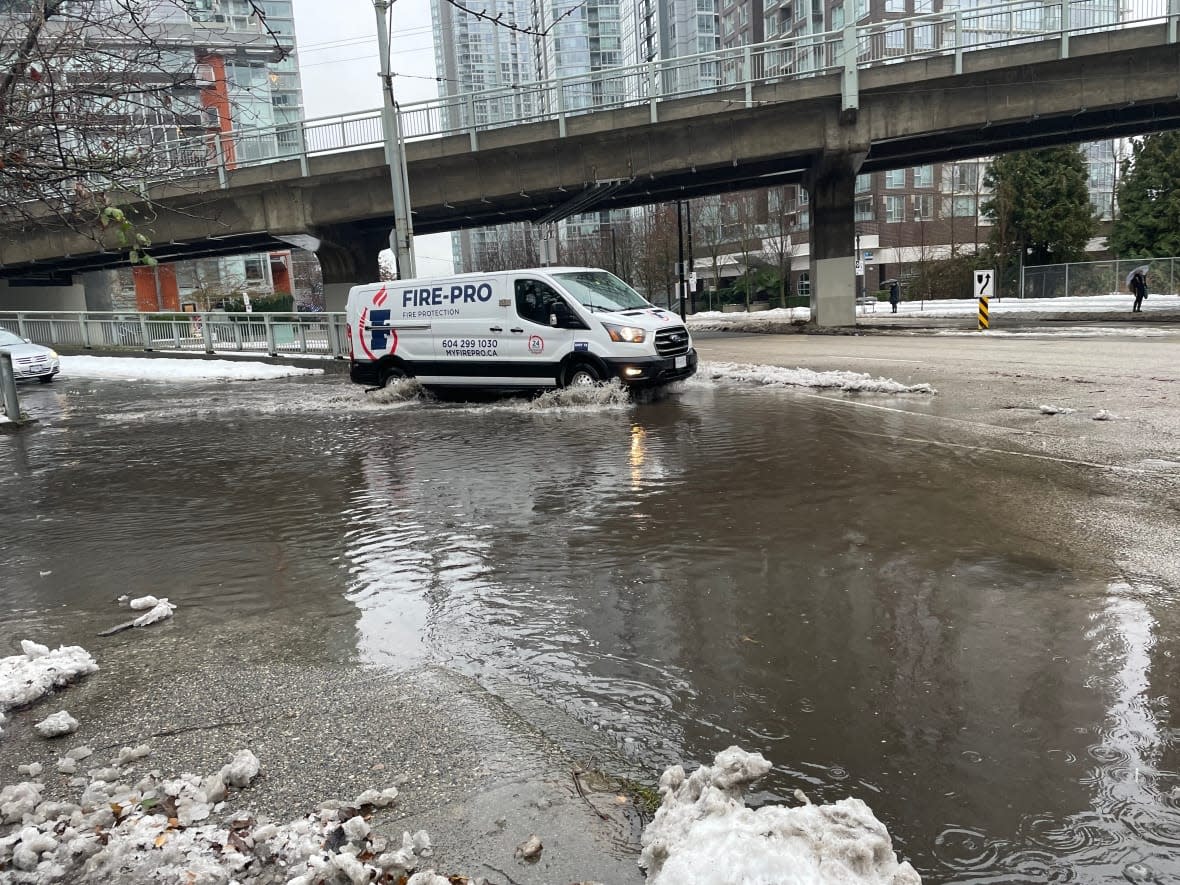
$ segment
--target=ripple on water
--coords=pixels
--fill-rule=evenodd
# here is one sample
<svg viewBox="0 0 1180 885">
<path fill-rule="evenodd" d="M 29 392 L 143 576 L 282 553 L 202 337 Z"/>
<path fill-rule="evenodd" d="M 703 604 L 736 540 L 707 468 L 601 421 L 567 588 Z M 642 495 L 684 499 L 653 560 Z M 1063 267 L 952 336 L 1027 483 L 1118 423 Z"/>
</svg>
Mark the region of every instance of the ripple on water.
<svg viewBox="0 0 1180 885">
<path fill-rule="evenodd" d="M 989 839 L 982 830 L 959 826 L 951 826 L 942 830 L 934 840 L 933 851 L 938 861 L 946 867 L 957 872 L 981 872 L 994 869 L 1000 862 L 1004 846 L 1001 842 Z"/>
</svg>

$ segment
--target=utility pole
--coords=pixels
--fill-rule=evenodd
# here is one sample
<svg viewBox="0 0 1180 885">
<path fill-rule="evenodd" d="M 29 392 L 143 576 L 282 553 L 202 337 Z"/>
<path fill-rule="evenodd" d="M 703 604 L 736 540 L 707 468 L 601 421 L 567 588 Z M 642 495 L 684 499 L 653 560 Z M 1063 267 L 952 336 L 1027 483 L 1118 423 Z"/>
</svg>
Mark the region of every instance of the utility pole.
<svg viewBox="0 0 1180 885">
<path fill-rule="evenodd" d="M 410 202 L 404 145 L 400 128 L 400 120 L 393 94 L 387 14 L 391 5 L 390 0 L 373 0 L 376 16 L 383 99 L 382 122 L 386 160 L 390 170 L 394 211 L 394 227 L 390 235 L 390 246 L 396 259 L 398 278 L 403 279 L 416 277 Z"/>
<path fill-rule="evenodd" d="M 683 204 L 681 200 L 676 201 L 677 218 L 678 250 L 678 260 L 677 264 L 678 272 L 679 313 L 683 321 L 685 318 L 685 278 L 683 224 L 682 218 L 683 214 Z"/>
</svg>

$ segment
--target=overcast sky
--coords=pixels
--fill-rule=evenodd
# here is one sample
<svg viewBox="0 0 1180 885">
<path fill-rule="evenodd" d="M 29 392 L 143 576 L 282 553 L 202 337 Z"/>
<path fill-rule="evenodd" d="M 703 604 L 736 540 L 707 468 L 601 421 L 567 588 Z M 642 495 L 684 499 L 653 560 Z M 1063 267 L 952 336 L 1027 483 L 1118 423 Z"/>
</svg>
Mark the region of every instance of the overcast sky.
<svg viewBox="0 0 1180 885">
<path fill-rule="evenodd" d="M 379 108 L 381 101 L 375 12 L 371 0 L 294 0 L 295 24 L 305 106 L 305 118 L 310 119 Z M 429 0 L 396 0 L 390 11 L 393 26 L 392 61 L 395 94 L 400 105 L 437 97 Z M 415 238 L 416 269 L 420 276 L 452 272 L 450 234 L 442 234 Z M 412 202 L 414 182 L 411 178 L 410 187 Z"/>
</svg>

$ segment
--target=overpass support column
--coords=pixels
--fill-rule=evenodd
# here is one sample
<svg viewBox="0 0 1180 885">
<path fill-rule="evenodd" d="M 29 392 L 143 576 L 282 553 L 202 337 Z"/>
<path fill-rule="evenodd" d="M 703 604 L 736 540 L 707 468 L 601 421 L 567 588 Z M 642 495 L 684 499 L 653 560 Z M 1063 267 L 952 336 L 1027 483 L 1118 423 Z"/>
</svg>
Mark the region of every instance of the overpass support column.
<svg viewBox="0 0 1180 885">
<path fill-rule="evenodd" d="M 855 228 L 854 213 L 856 172 L 863 160 L 863 154 L 837 154 L 818 157 L 803 180 L 810 197 L 810 257 L 811 323 L 818 327 L 855 326 L 856 279 L 855 274 Z"/>
<path fill-rule="evenodd" d="M 389 248 L 389 242 L 384 231 L 363 229 L 345 225 L 319 230 L 316 235 L 320 238 L 320 246 L 316 253 L 323 274 L 325 310 L 330 311 L 344 311 L 349 290 L 352 286 L 373 282 L 381 278 L 378 257 L 380 250 Z"/>
</svg>

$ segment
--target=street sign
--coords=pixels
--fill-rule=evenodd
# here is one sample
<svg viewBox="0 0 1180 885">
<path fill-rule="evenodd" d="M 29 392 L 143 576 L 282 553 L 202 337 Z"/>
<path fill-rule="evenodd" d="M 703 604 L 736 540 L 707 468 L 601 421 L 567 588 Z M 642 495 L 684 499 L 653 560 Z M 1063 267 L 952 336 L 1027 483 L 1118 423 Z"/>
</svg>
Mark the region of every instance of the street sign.
<svg viewBox="0 0 1180 885">
<path fill-rule="evenodd" d="M 995 270 L 988 269 L 974 271 L 975 285 L 975 296 L 978 298 L 987 298 L 994 297 L 995 281 Z"/>
<path fill-rule="evenodd" d="M 864 276 L 864 265 L 862 261 L 858 260 L 855 263 L 855 276 Z"/>
<path fill-rule="evenodd" d="M 874 253 L 867 250 L 863 252 L 863 262 L 872 262 L 874 259 Z"/>
<path fill-rule="evenodd" d="M 991 269 L 985 270 L 975 270 L 974 275 L 974 292 L 978 299 L 978 330 L 988 330 L 990 325 L 989 308 L 989 299 L 994 294 L 995 282 L 995 272 Z"/>
<path fill-rule="evenodd" d="M 688 282 L 690 291 L 695 291 L 697 287 L 697 275 L 695 271 L 688 274 Z"/>
</svg>

